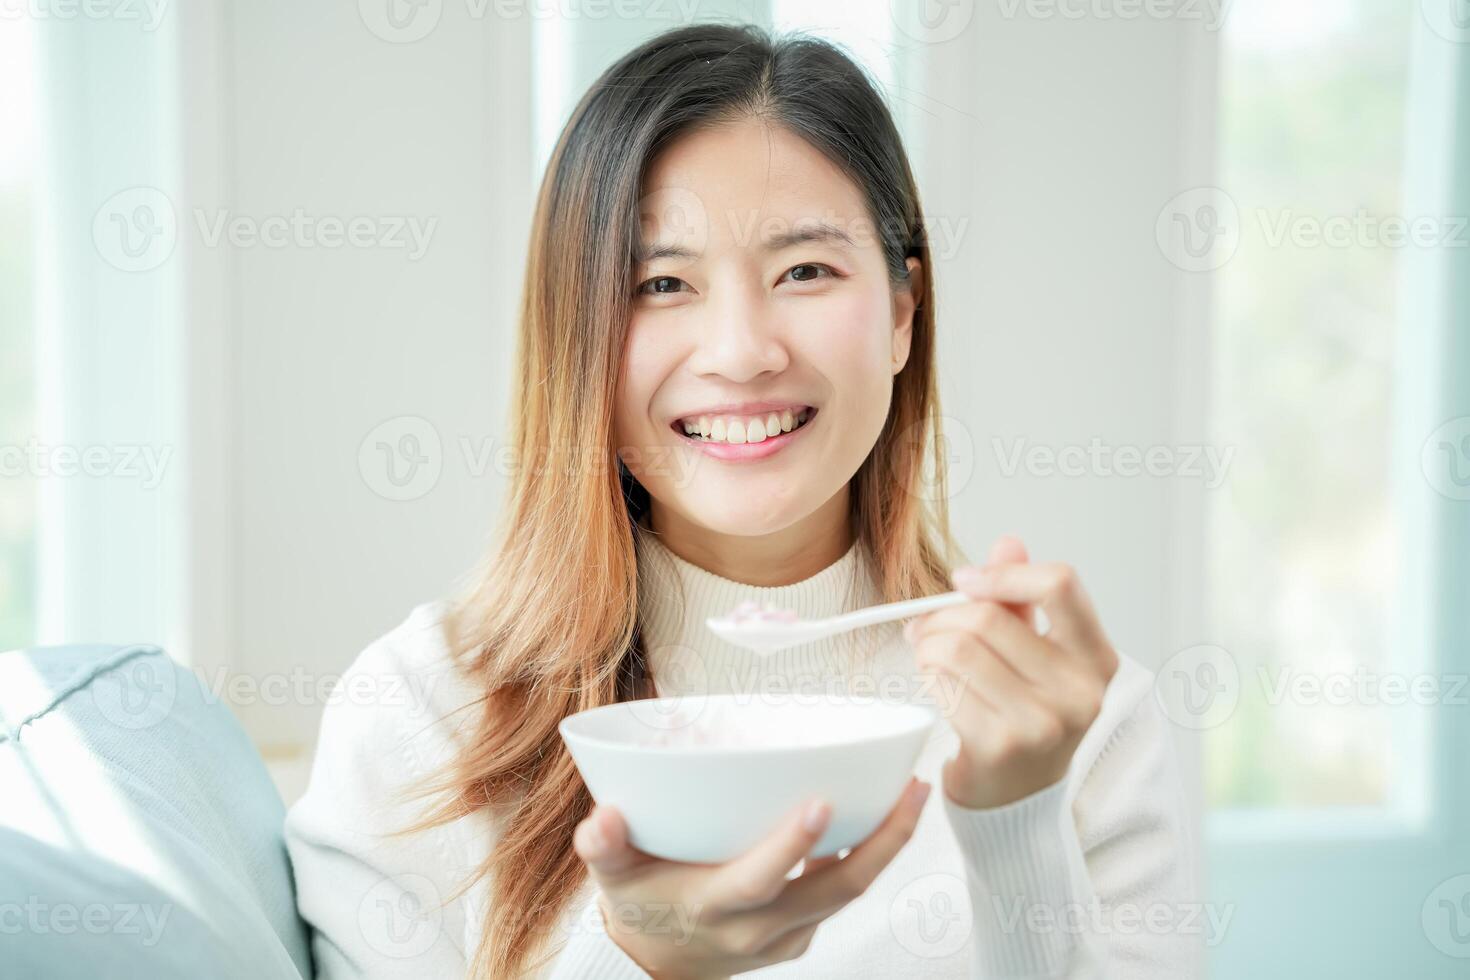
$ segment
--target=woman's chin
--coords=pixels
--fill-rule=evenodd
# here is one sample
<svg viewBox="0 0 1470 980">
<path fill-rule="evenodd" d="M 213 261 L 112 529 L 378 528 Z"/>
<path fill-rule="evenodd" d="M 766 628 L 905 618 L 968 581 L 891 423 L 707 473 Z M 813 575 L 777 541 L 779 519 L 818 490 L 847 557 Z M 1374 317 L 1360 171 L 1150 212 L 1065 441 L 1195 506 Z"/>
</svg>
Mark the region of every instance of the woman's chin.
<svg viewBox="0 0 1470 980">
<path fill-rule="evenodd" d="M 776 501 L 756 488 L 724 488 L 706 493 L 695 493 L 687 496 L 682 508 L 690 521 L 720 535 L 757 537 L 778 532 L 792 525 L 806 515 L 801 508 L 792 503 Z"/>
</svg>

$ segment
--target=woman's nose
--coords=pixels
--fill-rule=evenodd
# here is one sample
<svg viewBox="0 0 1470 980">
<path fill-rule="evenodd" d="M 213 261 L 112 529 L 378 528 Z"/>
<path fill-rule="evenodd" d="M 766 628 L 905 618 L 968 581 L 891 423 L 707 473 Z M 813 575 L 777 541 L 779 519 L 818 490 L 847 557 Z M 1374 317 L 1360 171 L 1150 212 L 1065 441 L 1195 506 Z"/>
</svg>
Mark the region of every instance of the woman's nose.
<svg viewBox="0 0 1470 980">
<path fill-rule="evenodd" d="M 785 369 L 789 361 L 789 354 L 780 330 L 768 312 L 758 303 L 746 301 L 725 303 L 701 324 L 695 349 L 690 358 L 690 369 L 701 375 L 718 375 L 736 383 L 744 383 L 764 373 L 777 373 Z"/>
</svg>

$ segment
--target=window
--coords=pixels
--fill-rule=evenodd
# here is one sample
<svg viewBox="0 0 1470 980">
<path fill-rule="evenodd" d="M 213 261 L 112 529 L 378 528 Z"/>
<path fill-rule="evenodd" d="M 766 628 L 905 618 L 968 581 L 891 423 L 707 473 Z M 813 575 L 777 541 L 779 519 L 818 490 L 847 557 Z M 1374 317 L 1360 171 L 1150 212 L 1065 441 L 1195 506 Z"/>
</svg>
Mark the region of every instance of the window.
<svg viewBox="0 0 1470 980">
<path fill-rule="evenodd" d="M 1221 47 L 1219 186 L 1223 211 L 1239 223 L 1239 245 L 1217 270 L 1212 412 L 1215 444 L 1234 449 L 1231 477 L 1209 500 L 1210 608 L 1215 635 L 1239 672 L 1239 701 L 1231 719 L 1210 732 L 1206 794 L 1214 807 L 1374 806 L 1390 802 L 1394 765 L 1410 764 L 1395 747 L 1395 707 L 1385 682 L 1408 668 L 1391 619 L 1399 535 L 1389 477 L 1394 434 L 1396 279 L 1407 217 L 1401 195 L 1411 9 L 1402 5 L 1356 0 L 1341 2 L 1241 0 L 1226 22 Z"/>
<path fill-rule="evenodd" d="M 38 356 L 34 326 L 33 260 L 35 132 L 33 78 L 33 41 L 30 17 L 0 17 L 0 115 L 0 214 L 0 277 L 0 434 L 0 650 L 33 644 L 37 629 L 37 482 L 27 461 L 26 447 L 37 427 L 36 365 Z"/>
</svg>

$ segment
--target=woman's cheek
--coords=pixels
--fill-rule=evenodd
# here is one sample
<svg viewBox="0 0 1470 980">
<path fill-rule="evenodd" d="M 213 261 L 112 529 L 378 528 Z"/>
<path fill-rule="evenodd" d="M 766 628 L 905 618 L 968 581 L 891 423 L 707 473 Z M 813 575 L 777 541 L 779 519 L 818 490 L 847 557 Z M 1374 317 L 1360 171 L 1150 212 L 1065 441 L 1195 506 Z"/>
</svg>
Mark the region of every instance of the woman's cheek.
<svg viewBox="0 0 1470 980">
<path fill-rule="evenodd" d="M 622 442 L 632 443 L 646 438 L 649 433 L 650 419 L 649 407 L 660 380 L 669 373 L 667 362 L 669 354 L 650 332 L 639 330 L 635 317 L 626 337 L 618 387 L 615 438 Z"/>
<path fill-rule="evenodd" d="M 811 342 L 805 345 L 809 361 L 839 388 L 856 388 L 855 395 L 863 396 L 876 384 L 891 378 L 892 327 L 886 316 L 887 306 L 865 293 L 852 292 L 830 297 L 820 309 L 804 316 L 806 323 L 800 334 Z"/>
</svg>

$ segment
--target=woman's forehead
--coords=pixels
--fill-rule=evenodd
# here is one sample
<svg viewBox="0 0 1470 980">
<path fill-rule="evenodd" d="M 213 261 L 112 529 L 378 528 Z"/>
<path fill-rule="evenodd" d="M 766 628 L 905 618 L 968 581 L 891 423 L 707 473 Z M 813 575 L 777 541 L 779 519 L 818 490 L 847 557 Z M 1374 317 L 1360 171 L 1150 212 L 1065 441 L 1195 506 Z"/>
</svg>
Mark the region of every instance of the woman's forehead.
<svg viewBox="0 0 1470 980">
<path fill-rule="evenodd" d="M 848 177 L 813 146 L 782 127 L 747 119 L 688 134 L 673 142 L 653 160 L 644 179 L 639 218 L 646 246 L 671 238 L 705 238 L 710 245 L 756 247 L 774 237 L 804 234 L 819 226 L 835 227 L 854 242 L 861 241 L 868 211 L 861 193 Z"/>
</svg>

